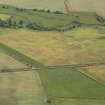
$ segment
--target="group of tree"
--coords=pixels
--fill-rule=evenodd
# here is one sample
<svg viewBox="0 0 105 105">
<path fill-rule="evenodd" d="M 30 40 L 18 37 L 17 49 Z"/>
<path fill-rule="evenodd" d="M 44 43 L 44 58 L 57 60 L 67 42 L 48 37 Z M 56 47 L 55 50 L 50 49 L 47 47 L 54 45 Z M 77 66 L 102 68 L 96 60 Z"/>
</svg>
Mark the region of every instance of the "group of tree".
<svg viewBox="0 0 105 105">
<path fill-rule="evenodd" d="M 17 21 L 19 22 L 15 21 L 14 22 L 11 18 L 7 20 L 1 20 L 0 18 L 0 27 L 11 28 L 21 28 L 25 25 L 24 24 L 23 20 Z"/>
<path fill-rule="evenodd" d="M 46 9 L 32 9 L 33 11 L 42 12 L 50 13 L 61 14 L 65 14 L 61 11 L 51 11 L 50 9 L 44 10 Z M 16 8 L 17 11 L 23 11 L 23 12 L 27 9 L 21 8 Z M 3 4 L 2 8 L 6 9 L 10 8 L 8 6 L 4 6 Z"/>
</svg>

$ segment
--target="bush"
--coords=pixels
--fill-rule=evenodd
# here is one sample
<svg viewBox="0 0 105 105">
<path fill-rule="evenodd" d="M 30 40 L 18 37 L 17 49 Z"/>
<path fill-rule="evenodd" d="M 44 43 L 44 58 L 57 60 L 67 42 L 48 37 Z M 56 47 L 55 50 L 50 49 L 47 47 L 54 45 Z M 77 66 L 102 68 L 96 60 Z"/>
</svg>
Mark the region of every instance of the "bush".
<svg viewBox="0 0 105 105">
<path fill-rule="evenodd" d="M 60 11 L 56 11 L 53 13 L 58 14 L 64 14 Z"/>
<path fill-rule="evenodd" d="M 48 10 L 45 12 L 49 13 L 52 11 Z"/>
</svg>

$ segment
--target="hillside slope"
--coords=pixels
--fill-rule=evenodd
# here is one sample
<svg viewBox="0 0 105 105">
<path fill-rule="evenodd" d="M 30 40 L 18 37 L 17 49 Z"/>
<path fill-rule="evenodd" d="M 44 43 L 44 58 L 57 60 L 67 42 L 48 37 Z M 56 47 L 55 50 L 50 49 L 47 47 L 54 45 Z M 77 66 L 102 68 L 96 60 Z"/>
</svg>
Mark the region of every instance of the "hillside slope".
<svg viewBox="0 0 105 105">
<path fill-rule="evenodd" d="M 64 2 L 64 0 L 0 0 L 0 3 L 5 4 L 7 4 L 19 7 L 26 8 L 41 8 L 45 9 L 56 10 L 65 11 Z M 105 16 L 105 11 L 104 13 L 105 5 L 105 0 L 67 0 L 70 1 L 70 5 L 72 5 L 69 7 L 73 8 L 70 10 L 75 11 L 94 11 L 99 13 L 100 14 Z"/>
<path fill-rule="evenodd" d="M 2 19 L 1 18 L 0 25 L 2 27 L 6 27 L 4 26 L 11 28 L 21 28 L 25 27 L 36 30 L 47 31 L 51 31 L 53 30 L 60 31 L 64 30 L 63 31 L 72 29 L 83 25 L 87 26 L 100 25 L 105 25 L 103 24 L 105 20 L 94 12 L 71 12 L 70 14 L 66 14 L 59 11 L 53 12 L 44 10 L 30 9 L 21 9 L 10 6 L 4 5 L 0 5 L 0 13 L 3 14 L 10 15 L 10 17 L 6 20 L 8 21 L 2 21 Z"/>
</svg>

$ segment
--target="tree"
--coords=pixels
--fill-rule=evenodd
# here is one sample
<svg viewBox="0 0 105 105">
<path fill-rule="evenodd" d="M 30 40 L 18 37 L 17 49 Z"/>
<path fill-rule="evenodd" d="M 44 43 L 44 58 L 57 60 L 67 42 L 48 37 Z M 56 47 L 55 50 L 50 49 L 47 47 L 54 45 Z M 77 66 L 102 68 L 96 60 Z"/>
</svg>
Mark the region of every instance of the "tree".
<svg viewBox="0 0 105 105">
<path fill-rule="evenodd" d="M 23 21 L 21 19 L 19 22 L 20 25 L 23 25 Z"/>
<path fill-rule="evenodd" d="M 53 13 L 58 14 L 64 14 L 60 11 L 56 11 Z"/>
<path fill-rule="evenodd" d="M 51 11 L 48 9 L 46 12 L 50 13 Z"/>
<path fill-rule="evenodd" d="M 12 20 L 10 19 L 9 18 L 8 23 L 9 27 L 13 26 L 12 25 Z"/>
</svg>

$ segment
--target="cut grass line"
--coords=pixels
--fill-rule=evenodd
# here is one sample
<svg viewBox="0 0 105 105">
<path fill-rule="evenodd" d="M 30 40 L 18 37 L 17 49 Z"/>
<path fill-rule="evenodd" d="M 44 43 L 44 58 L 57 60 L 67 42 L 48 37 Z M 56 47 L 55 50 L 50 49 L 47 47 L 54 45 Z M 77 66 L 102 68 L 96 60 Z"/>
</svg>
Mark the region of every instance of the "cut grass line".
<svg viewBox="0 0 105 105">
<path fill-rule="evenodd" d="M 87 70 L 78 70 L 85 75 L 86 75 L 99 83 L 103 84 L 105 87 L 105 82 L 100 79 L 94 75 L 94 76 L 90 74 L 89 73 Z"/>
<path fill-rule="evenodd" d="M 92 78 L 92 76 L 87 75 L 87 74 L 80 70 L 77 71 L 79 72 L 83 75 L 92 80 L 105 87 L 105 84 L 101 82 L 94 78 Z"/>
<path fill-rule="evenodd" d="M 54 66 L 46 66 L 45 68 L 51 69 L 58 68 L 80 68 L 85 67 L 98 66 L 105 65 L 105 62 L 100 62 L 102 63 L 93 63 L 81 64 L 76 64 L 66 65 Z"/>
<path fill-rule="evenodd" d="M 5 53 L 17 60 L 27 65 L 32 66 L 36 68 L 39 68 L 44 66 L 44 65 L 36 61 L 31 58 L 30 58 L 27 56 L 19 52 L 14 49 L 13 49 L 8 46 L 1 43 L 0 44 L 0 49 Z"/>
<path fill-rule="evenodd" d="M 86 98 L 74 97 L 51 97 L 52 100 L 56 99 L 59 100 L 57 99 L 62 100 L 70 99 L 83 100 L 95 100 L 93 101 L 98 100 L 105 100 L 105 99 L 101 99 L 93 98 Z"/>
</svg>

